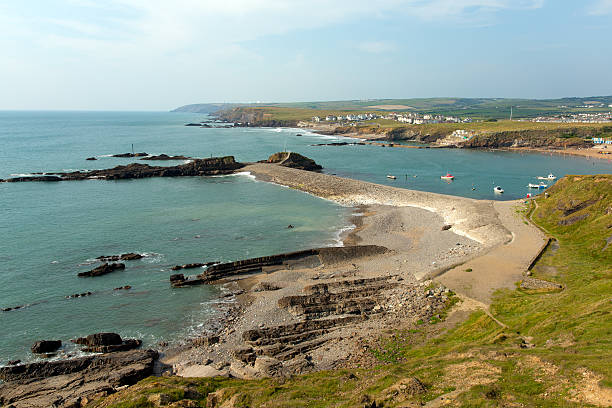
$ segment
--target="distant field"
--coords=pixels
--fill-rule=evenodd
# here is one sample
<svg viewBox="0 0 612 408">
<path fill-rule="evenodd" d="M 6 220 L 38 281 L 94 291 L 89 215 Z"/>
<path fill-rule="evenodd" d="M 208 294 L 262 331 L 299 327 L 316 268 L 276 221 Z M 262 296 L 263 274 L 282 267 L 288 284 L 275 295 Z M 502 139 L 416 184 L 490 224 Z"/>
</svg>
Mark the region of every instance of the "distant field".
<svg viewBox="0 0 612 408">
<path fill-rule="evenodd" d="M 612 96 L 593 96 L 581 98 L 566 98 L 541 100 L 529 99 L 483 98 L 423 98 L 401 99 L 380 99 L 337 101 L 326 101 L 283 103 L 249 104 L 205 104 L 187 105 L 176 110 L 179 111 L 197 112 L 200 108 L 203 114 L 218 106 L 222 109 L 230 109 L 235 107 L 299 109 L 305 112 L 319 112 L 319 116 L 325 112 L 351 112 L 379 110 L 414 111 L 421 113 L 432 113 L 479 119 L 509 119 L 511 106 L 514 118 L 524 117 L 528 118 L 546 115 L 586 112 L 607 112 L 612 110 L 608 105 L 612 104 Z M 591 108 L 582 108 L 583 105 L 603 104 L 603 107 Z"/>
<path fill-rule="evenodd" d="M 413 125 L 403 123 L 392 120 L 378 119 L 370 121 L 357 122 L 357 126 L 363 129 L 368 127 L 388 129 L 402 128 L 411 129 L 423 134 L 442 134 L 451 133 L 455 130 L 465 130 L 479 132 L 493 132 L 535 130 L 547 130 L 568 129 L 587 128 L 604 129 L 604 133 L 612 133 L 612 124 L 570 123 L 556 123 L 509 120 L 483 121 L 468 123 L 448 123 Z M 257 113 L 265 120 L 272 120 L 295 123 L 302 121 L 311 121 L 314 116 L 320 117 L 323 124 L 326 116 L 331 115 L 335 116 L 373 112 L 373 110 L 328 110 L 288 107 L 269 106 L 247 107 L 239 108 L 241 112 Z"/>
</svg>

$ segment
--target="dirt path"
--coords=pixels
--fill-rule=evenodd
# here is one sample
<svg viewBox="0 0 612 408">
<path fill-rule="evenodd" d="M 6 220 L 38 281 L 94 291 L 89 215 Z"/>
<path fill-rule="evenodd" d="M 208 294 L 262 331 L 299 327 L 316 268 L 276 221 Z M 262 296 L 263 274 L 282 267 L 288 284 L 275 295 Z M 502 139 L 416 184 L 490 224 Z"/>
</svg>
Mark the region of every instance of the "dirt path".
<svg viewBox="0 0 612 408">
<path fill-rule="evenodd" d="M 443 284 L 461 294 L 481 302 L 486 305 L 490 305 L 492 296 L 495 290 L 502 288 L 514 289 L 516 282 L 522 279 L 524 273 L 533 259 L 541 250 L 547 242 L 544 234 L 531 224 L 525 224 L 524 219 L 516 210 L 518 202 L 511 201 L 509 202 L 496 202 L 494 206 L 502 223 L 512 234 L 513 238 L 511 242 L 497 247 L 488 253 L 465 263 L 448 271 L 436 279 Z"/>
</svg>

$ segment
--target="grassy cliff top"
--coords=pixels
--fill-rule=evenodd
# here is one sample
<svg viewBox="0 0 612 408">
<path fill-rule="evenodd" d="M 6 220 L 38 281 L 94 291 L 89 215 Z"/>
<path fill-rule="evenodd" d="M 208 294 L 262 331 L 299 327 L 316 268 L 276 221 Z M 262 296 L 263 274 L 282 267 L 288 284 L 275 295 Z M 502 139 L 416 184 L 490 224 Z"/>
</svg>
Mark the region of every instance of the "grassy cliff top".
<svg viewBox="0 0 612 408">
<path fill-rule="evenodd" d="M 340 407 L 371 406 L 400 407 L 417 406 L 444 395 L 451 399 L 448 406 L 483 407 L 583 407 L 608 406 L 612 392 L 612 317 L 612 175 L 566 176 L 548 190 L 549 197 L 541 196 L 534 203 L 517 205 L 517 215 L 528 217 L 559 242 L 549 248 L 533 269 L 533 277 L 562 284 L 562 291 L 528 291 L 519 289 L 499 291 L 491 308 L 492 315 L 508 327 L 502 327 L 481 311 L 475 312 L 453 328 L 444 328 L 445 322 L 424 322 L 421 330 L 399 331 L 389 330 L 388 334 L 371 340 L 367 346 L 380 364 L 372 368 L 330 371 L 282 379 L 241 380 L 223 379 L 151 378 L 92 405 L 100 407 L 152 407 L 152 399 L 164 394 L 174 401 L 184 400 L 177 406 L 270 407 Z"/>
</svg>

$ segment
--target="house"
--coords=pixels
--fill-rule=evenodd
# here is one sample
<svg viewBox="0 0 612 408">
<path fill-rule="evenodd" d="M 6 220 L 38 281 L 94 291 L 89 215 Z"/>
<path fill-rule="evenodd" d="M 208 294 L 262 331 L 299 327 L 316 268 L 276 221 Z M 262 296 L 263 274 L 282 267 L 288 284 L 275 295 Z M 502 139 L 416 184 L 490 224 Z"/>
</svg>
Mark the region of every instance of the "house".
<svg viewBox="0 0 612 408">
<path fill-rule="evenodd" d="M 321 118 L 317 116 L 313 116 L 315 117 L 312 117 L 312 121 L 315 122 L 320 122 L 321 120 Z"/>
</svg>

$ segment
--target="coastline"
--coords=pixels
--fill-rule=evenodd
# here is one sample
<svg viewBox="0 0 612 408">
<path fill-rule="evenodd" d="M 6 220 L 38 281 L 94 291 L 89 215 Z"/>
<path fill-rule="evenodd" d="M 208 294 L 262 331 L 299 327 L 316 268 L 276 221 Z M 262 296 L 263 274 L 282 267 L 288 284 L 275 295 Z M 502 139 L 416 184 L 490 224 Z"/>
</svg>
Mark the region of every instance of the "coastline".
<svg viewBox="0 0 612 408">
<path fill-rule="evenodd" d="M 356 367 L 371 368 L 380 363 L 368 349 L 389 330 L 424 330 L 427 336 L 435 336 L 442 330 L 453 327 L 474 308 L 486 308 L 486 296 L 501 285 L 512 285 L 523 272 L 523 261 L 513 262 L 512 256 L 529 257 L 539 247 L 531 245 L 533 234 L 520 220 L 509 222 L 508 217 L 516 217 L 513 207 L 518 202 L 503 202 L 503 211 L 490 202 L 402 189 L 269 164 L 251 164 L 240 170 L 259 180 L 265 180 L 355 208 L 349 220 L 355 227 L 340 234 L 344 247 L 332 248 L 316 256 L 308 256 L 276 266 L 265 266 L 259 270 L 240 275 L 229 275 L 211 283 L 221 286 L 226 293 L 216 302 L 222 309 L 214 322 L 208 322 L 200 336 L 166 348 L 155 364 L 152 374 L 188 377 L 212 377 L 219 376 L 245 378 L 282 377 L 324 370 Z M 484 262 L 484 267 L 470 277 L 480 284 L 475 295 L 461 285 L 466 282 L 461 265 L 467 262 Z M 492 262 L 505 265 L 492 275 L 487 266 Z M 447 313 L 456 316 L 439 325 L 434 325 Z M 434 282 L 428 277 L 442 273 Z M 516 226 L 526 229 L 517 235 Z M 449 310 L 459 299 L 465 301 Z"/>
<path fill-rule="evenodd" d="M 351 257 L 338 262 L 325 262 L 267 270 L 263 273 L 221 280 L 239 288 L 233 315 L 227 318 L 226 326 L 178 352 L 161 357 L 162 362 L 178 376 L 233 376 L 241 378 L 256 378 L 288 375 L 358 365 L 366 367 L 375 362 L 363 346 L 370 337 L 389 328 L 411 328 L 419 321 L 427 321 L 444 307 L 451 286 L 432 282 L 428 277 L 452 270 L 458 265 L 478 259 L 511 243 L 514 232 L 506 230 L 493 204 L 473 200 L 421 192 L 402 192 L 412 198 L 401 200 L 395 188 L 267 164 L 252 164 L 243 169 L 260 180 L 279 184 L 343 204 L 355 207 L 358 211 L 349 218 L 356 228 L 342 234 L 343 245 L 382 245 L 389 250 L 383 255 Z M 455 221 L 467 229 L 465 234 L 458 228 L 446 228 L 448 219 L 439 213 L 450 205 L 467 207 Z M 311 296 L 318 310 L 333 302 L 321 321 L 320 312 L 309 318 Z M 368 196 L 372 188 L 380 195 L 381 189 L 395 197 L 375 200 Z M 318 298 L 310 287 L 329 287 L 329 295 Z M 333 322 L 333 326 L 322 331 L 309 327 L 323 322 Z M 341 311 L 348 306 L 359 308 L 361 316 Z M 351 183 L 356 183 L 360 194 L 357 198 L 350 190 Z M 469 211 L 478 217 L 480 225 L 469 220 Z M 348 292 L 331 290 L 339 286 L 351 288 Z M 343 299 L 352 292 L 350 303 L 334 299 Z M 433 297 L 424 288 L 437 288 Z M 312 179 L 317 188 L 305 182 L 304 177 Z M 498 284 L 495 280 L 485 279 L 489 286 Z M 495 229 L 483 224 L 483 220 L 496 225 Z M 482 304 L 477 301 L 465 303 L 473 306 Z M 481 237 L 480 243 L 467 235 Z M 489 217 L 482 218 L 482 211 L 489 212 Z M 287 308 L 288 299 L 296 304 Z M 514 206 L 517 202 L 508 202 L 505 206 Z"/>
<path fill-rule="evenodd" d="M 423 146 L 411 146 L 398 144 L 393 140 L 387 140 L 384 135 L 373 133 L 366 133 L 362 134 L 357 132 L 337 134 L 332 133 L 339 126 L 329 125 L 322 125 L 313 127 L 311 123 L 304 129 L 317 134 L 349 138 L 358 140 L 366 144 L 385 147 L 421 149 L 426 148 L 447 149 L 456 148 L 463 148 L 453 145 L 449 146 L 443 145 L 428 144 Z M 517 153 L 526 152 L 530 152 L 548 155 L 570 156 L 581 157 L 589 159 L 593 158 L 597 159 L 612 160 L 612 149 L 608 150 L 596 148 L 562 148 L 530 147 L 500 147 L 492 148 L 485 147 L 481 148 L 471 148 L 471 150 L 496 150 L 513 152 Z M 608 152 L 604 155 L 602 152 Z"/>
</svg>

